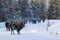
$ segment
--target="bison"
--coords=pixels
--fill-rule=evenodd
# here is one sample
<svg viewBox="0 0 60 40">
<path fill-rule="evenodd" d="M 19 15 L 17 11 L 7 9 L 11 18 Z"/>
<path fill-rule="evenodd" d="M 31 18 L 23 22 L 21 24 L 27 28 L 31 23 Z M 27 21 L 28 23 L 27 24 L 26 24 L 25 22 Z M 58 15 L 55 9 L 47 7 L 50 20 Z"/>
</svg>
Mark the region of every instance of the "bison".
<svg viewBox="0 0 60 40">
<path fill-rule="evenodd" d="M 8 22 L 5 23 L 6 29 L 6 31 L 10 31 L 10 23 Z"/>
<path fill-rule="evenodd" d="M 20 34 L 20 30 L 21 30 L 25 27 L 25 23 L 23 22 L 14 22 L 13 21 L 9 22 L 7 23 L 6 21 L 5 25 L 6 23 L 6 29 L 11 30 L 11 35 L 12 33 L 15 34 L 14 31 L 15 30 L 17 30 L 17 33 Z"/>
</svg>

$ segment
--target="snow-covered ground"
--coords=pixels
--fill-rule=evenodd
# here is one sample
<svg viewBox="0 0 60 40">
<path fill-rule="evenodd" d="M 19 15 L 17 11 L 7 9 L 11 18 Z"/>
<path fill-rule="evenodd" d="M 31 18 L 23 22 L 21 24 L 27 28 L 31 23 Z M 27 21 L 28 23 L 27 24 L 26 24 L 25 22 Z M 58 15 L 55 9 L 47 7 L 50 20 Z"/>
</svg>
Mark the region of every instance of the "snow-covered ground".
<svg viewBox="0 0 60 40">
<path fill-rule="evenodd" d="M 49 20 L 50 28 L 49 26 L 48 31 L 46 31 L 47 23 L 48 23 L 47 20 L 43 23 L 41 20 L 41 23 L 36 22 L 38 23 L 37 24 L 33 24 L 28 22 L 28 23 L 25 24 L 25 29 L 24 27 L 21 31 L 21 34 L 19 36 L 16 32 L 16 29 L 15 31 L 15 35 L 11 35 L 11 32 L 10 31 L 6 31 L 5 28 L 5 24 L 4 23 L 6 22 L 1 22 L 0 25 L 0 40 L 60 40 L 60 32 L 59 34 L 60 30 L 60 26 L 59 28 L 60 24 L 60 20 Z"/>
</svg>

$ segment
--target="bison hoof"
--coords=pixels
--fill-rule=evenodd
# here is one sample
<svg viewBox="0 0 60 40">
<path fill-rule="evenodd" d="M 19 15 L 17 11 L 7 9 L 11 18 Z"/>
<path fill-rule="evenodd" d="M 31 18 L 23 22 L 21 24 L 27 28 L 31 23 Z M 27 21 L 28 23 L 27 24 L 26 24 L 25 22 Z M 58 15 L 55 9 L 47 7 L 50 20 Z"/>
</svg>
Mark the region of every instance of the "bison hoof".
<svg viewBox="0 0 60 40">
<path fill-rule="evenodd" d="M 18 34 L 20 34 L 19 32 Z"/>
</svg>

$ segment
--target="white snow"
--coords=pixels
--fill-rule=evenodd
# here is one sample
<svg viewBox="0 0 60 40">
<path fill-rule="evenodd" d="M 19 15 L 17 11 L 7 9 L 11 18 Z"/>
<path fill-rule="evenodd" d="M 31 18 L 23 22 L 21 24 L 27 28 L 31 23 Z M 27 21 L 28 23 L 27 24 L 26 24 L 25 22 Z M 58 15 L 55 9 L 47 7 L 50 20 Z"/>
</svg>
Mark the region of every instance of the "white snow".
<svg viewBox="0 0 60 40">
<path fill-rule="evenodd" d="M 35 29 L 32 29 L 31 32 L 35 33 L 39 32 Z"/>
<path fill-rule="evenodd" d="M 50 27 L 49 26 L 49 31 L 56 34 L 56 33 L 60 34 L 60 23 L 59 23 L 55 25 L 54 25 Z"/>
<path fill-rule="evenodd" d="M 15 35 L 11 35 L 11 32 L 10 31 L 6 31 L 5 28 L 5 22 L 1 22 L 0 25 L 0 40 L 60 40 L 60 33 L 59 35 L 60 31 L 60 20 L 49 20 L 50 26 L 52 26 L 48 28 L 48 31 L 46 31 L 47 23 L 48 23 L 47 20 L 43 23 L 41 20 L 41 23 L 36 22 L 38 23 L 37 24 L 33 24 L 28 22 L 28 23 L 25 24 L 25 29 L 24 27 L 21 31 L 21 33 L 22 34 L 18 35 L 15 29 Z"/>
</svg>

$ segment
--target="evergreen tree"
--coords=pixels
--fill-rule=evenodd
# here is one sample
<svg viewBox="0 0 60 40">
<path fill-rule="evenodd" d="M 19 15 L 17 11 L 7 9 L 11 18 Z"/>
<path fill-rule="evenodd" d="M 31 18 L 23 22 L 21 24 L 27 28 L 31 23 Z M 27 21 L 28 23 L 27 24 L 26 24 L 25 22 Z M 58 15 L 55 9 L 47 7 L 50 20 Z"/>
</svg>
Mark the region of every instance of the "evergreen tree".
<svg viewBox="0 0 60 40">
<path fill-rule="evenodd" d="M 48 19 L 59 19 L 60 17 L 60 0 L 50 0 L 49 4 L 50 4 L 48 9 L 47 14 Z"/>
</svg>

